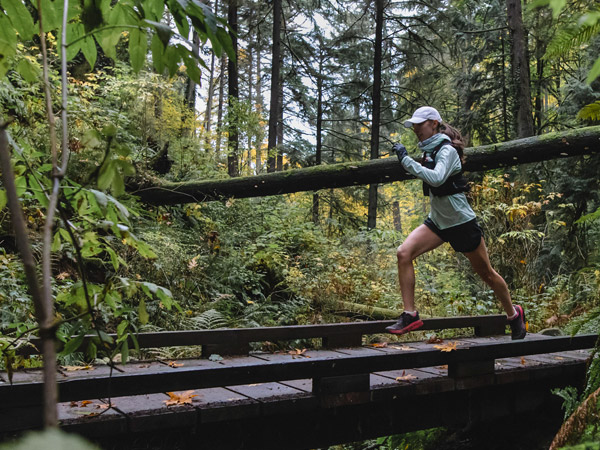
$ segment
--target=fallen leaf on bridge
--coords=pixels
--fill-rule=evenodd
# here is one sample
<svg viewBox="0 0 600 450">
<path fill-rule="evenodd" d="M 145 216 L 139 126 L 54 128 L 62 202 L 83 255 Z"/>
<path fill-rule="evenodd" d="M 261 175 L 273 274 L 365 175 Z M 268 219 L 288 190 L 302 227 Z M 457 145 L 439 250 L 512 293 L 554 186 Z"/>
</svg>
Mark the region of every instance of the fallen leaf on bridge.
<svg viewBox="0 0 600 450">
<path fill-rule="evenodd" d="M 167 363 L 169 367 L 171 367 L 175 368 L 184 366 L 184 364 L 182 363 L 178 363 L 175 361 L 170 361 Z"/>
<path fill-rule="evenodd" d="M 456 341 L 452 342 L 448 342 L 444 344 L 438 345 L 434 345 L 434 348 L 441 350 L 443 352 L 449 352 L 457 350 L 457 346 L 460 345 L 460 342 Z"/>
<path fill-rule="evenodd" d="M 373 343 L 369 345 L 376 348 L 384 348 L 388 346 L 387 342 L 382 342 L 384 343 Z"/>
<path fill-rule="evenodd" d="M 310 356 L 305 354 L 306 350 L 306 348 L 301 350 L 300 349 L 296 349 L 288 352 L 290 353 L 288 354 L 292 355 L 292 358 L 295 359 L 299 357 L 311 358 L 310 357 Z"/>
<path fill-rule="evenodd" d="M 526 365 L 526 361 L 524 357 L 521 357 L 521 363 L 522 365 Z"/>
<path fill-rule="evenodd" d="M 87 366 L 61 366 L 64 370 L 69 371 L 91 370 L 94 370 L 94 367 L 89 365 L 85 365 Z"/>
<path fill-rule="evenodd" d="M 194 394 L 195 390 L 190 390 L 179 394 L 172 392 L 167 392 L 170 398 L 168 400 L 164 400 L 165 406 L 179 405 L 188 404 L 192 405 L 192 399 L 198 395 Z"/>
<path fill-rule="evenodd" d="M 400 382 L 401 381 L 409 381 L 415 379 L 417 379 L 417 377 L 411 374 L 406 374 L 406 372 L 404 370 L 402 373 L 402 376 L 396 377 L 395 380 Z"/>
<path fill-rule="evenodd" d="M 89 404 L 92 404 L 93 402 L 88 400 L 84 400 L 80 402 L 75 401 L 71 401 L 70 403 L 70 407 L 85 407 Z"/>
<path fill-rule="evenodd" d="M 444 340 L 438 337 L 434 334 L 427 339 L 426 343 L 431 344 L 436 344 L 444 342 L 442 341 Z"/>
<path fill-rule="evenodd" d="M 414 348 L 404 345 L 400 345 L 402 346 L 391 346 L 388 348 L 396 349 L 404 351 L 415 351 L 418 349 Z"/>
</svg>

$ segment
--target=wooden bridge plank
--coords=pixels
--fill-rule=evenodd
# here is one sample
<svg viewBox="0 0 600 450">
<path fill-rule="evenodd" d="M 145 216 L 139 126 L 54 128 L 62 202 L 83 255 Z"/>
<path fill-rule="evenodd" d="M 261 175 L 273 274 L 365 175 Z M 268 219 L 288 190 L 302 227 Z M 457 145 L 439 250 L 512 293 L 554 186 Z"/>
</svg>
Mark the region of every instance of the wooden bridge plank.
<svg viewBox="0 0 600 450">
<path fill-rule="evenodd" d="M 271 383 L 259 383 L 251 385 L 246 385 L 228 386 L 227 389 L 231 391 L 255 400 L 261 404 L 261 414 L 266 415 L 286 414 L 295 413 L 317 409 L 319 402 L 317 398 L 310 393 L 286 385 L 281 383 L 269 382 Z"/>
<path fill-rule="evenodd" d="M 88 379 L 69 379 L 59 382 L 61 399 L 65 401 L 90 397 L 105 397 L 109 392 L 114 396 L 120 396 L 147 393 L 168 390 L 180 390 L 238 384 L 277 381 L 314 377 L 327 377 L 359 374 L 368 371 L 380 371 L 426 367 L 493 358 L 502 358 L 520 355 L 528 355 L 551 351 L 561 351 L 593 347 L 597 339 L 596 335 L 583 335 L 572 337 L 548 337 L 544 339 L 498 342 L 458 349 L 447 353 L 431 348 L 418 351 L 391 353 L 388 347 L 381 355 L 369 356 L 348 356 L 341 358 L 304 358 L 286 362 L 274 361 L 259 361 L 236 365 L 231 362 L 208 367 L 182 367 L 171 372 L 153 372 L 136 374 L 122 373 L 116 374 L 110 379 L 91 375 Z M 41 383 L 20 383 L 12 386 L 0 385 L 0 394 L 7 405 L 21 404 L 25 401 L 38 402 L 41 397 Z"/>
<path fill-rule="evenodd" d="M 166 406 L 165 402 L 169 400 L 169 396 L 163 393 L 149 394 L 116 399 L 116 408 L 127 416 L 128 424 L 130 432 L 140 432 L 159 429 L 171 429 L 184 428 L 195 430 L 199 419 L 196 408 L 191 405 L 184 404 L 180 405 Z"/>
</svg>

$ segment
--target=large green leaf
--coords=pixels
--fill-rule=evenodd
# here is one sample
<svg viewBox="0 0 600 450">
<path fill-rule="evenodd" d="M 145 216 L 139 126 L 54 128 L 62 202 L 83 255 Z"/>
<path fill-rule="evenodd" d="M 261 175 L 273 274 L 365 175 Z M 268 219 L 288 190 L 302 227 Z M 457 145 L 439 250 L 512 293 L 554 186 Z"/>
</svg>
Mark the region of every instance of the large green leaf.
<svg viewBox="0 0 600 450">
<path fill-rule="evenodd" d="M 4 14 L 0 12 L 0 65 L 5 66 L 7 70 L 9 66 L 9 59 L 16 55 L 17 38 L 16 33 L 9 19 Z M 5 71 L 0 72 L 0 76 L 2 76 L 7 72 Z"/>
<path fill-rule="evenodd" d="M 131 29 L 129 33 L 129 52 L 131 64 L 133 69 L 135 73 L 139 72 L 143 66 L 146 58 L 147 48 L 147 38 L 145 30 Z"/>
<path fill-rule="evenodd" d="M 146 18 L 155 21 L 160 21 L 162 17 L 165 5 L 163 0 L 144 0 L 142 5 L 146 14 Z"/>
<path fill-rule="evenodd" d="M 590 70 L 586 79 L 586 83 L 590 84 L 600 76 L 600 56 L 595 62 L 593 66 Z"/>
<path fill-rule="evenodd" d="M 165 66 L 163 60 L 164 50 L 164 46 L 157 34 L 154 34 L 152 38 L 151 44 L 152 58 L 153 65 L 157 72 L 157 73 L 161 74 L 164 72 Z"/>
<path fill-rule="evenodd" d="M 15 29 L 20 35 L 22 40 L 30 40 L 37 31 L 37 28 L 29 11 L 21 0 L 3 0 L 2 5 Z"/>
<path fill-rule="evenodd" d="M 22 76 L 24 80 L 30 83 L 33 83 L 39 80 L 41 76 L 41 68 L 37 62 L 31 58 L 27 57 L 23 57 L 18 63 L 16 69 L 18 73 Z"/>
<path fill-rule="evenodd" d="M 0 211 L 2 211 L 6 205 L 7 203 L 7 195 L 5 189 L 0 189 Z"/>
<path fill-rule="evenodd" d="M 144 22 L 153 27 L 156 31 L 158 37 L 162 43 L 163 47 L 167 47 L 170 39 L 174 33 L 172 29 L 167 25 L 159 22 L 155 22 L 150 20 L 144 20 Z"/>
<path fill-rule="evenodd" d="M 67 60 L 69 61 L 73 59 L 80 51 L 82 46 L 83 40 L 77 40 L 85 34 L 84 26 L 80 21 L 75 23 L 69 23 L 67 26 L 67 42 L 69 43 L 67 46 Z M 62 33 L 59 40 L 59 46 L 61 43 Z M 73 44 L 69 44 L 74 41 L 76 42 Z"/>
<path fill-rule="evenodd" d="M 96 43 L 94 37 L 90 36 L 82 40 L 81 46 L 81 50 L 89 64 L 92 70 L 94 68 L 97 57 L 97 52 Z"/>
<path fill-rule="evenodd" d="M 123 28 L 113 28 L 111 29 L 106 29 L 98 34 L 98 40 L 103 50 L 107 56 L 114 60 L 116 59 L 116 47 L 120 39 Z"/>
<path fill-rule="evenodd" d="M 44 33 L 57 29 L 61 28 L 64 3 L 62 0 L 41 0 L 42 20 Z M 81 7 L 78 2 L 70 1 L 69 4 L 68 15 L 67 20 L 70 21 L 81 13 Z M 36 2 L 32 2 L 36 5 Z"/>
</svg>

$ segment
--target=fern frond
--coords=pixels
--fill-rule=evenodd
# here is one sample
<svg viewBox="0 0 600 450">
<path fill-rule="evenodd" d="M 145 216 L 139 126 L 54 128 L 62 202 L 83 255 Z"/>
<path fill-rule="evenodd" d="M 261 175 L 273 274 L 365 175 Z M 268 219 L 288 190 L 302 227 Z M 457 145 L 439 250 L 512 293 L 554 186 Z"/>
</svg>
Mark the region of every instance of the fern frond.
<svg viewBox="0 0 600 450">
<path fill-rule="evenodd" d="M 211 329 L 222 328 L 227 326 L 227 319 L 223 314 L 218 311 L 214 309 L 210 309 L 193 318 L 193 321 L 199 329 Z"/>
<path fill-rule="evenodd" d="M 587 105 L 582 108 L 578 113 L 577 118 L 584 121 L 588 122 L 596 122 L 600 121 L 600 100 L 595 102 Z"/>
<path fill-rule="evenodd" d="M 570 25 L 560 30 L 548 46 L 545 54 L 544 59 L 552 59 L 565 56 L 571 51 L 591 41 L 593 37 L 600 33 L 600 23 L 597 23 L 592 26 L 585 25 L 583 26 L 578 26 Z"/>
</svg>

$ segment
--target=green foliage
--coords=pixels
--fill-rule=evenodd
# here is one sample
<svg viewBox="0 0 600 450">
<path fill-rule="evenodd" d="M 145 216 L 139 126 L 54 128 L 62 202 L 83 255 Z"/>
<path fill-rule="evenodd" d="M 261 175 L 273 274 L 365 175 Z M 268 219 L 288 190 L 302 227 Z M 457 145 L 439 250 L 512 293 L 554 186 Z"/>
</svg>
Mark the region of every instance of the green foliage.
<svg viewBox="0 0 600 450">
<path fill-rule="evenodd" d="M 217 18 L 209 7 L 201 3 L 189 1 L 175 2 L 159 2 L 151 0 L 140 2 L 127 0 L 114 3 L 88 1 L 81 4 L 74 2 L 69 3 L 67 30 L 67 59 L 72 59 L 81 51 L 93 69 L 97 59 L 96 42 L 100 45 L 105 55 L 113 59 L 117 58 L 116 48 L 124 32 L 128 33 L 130 62 L 136 73 L 144 66 L 148 36 L 152 36 L 152 59 L 155 68 L 161 73 L 166 69 L 172 77 L 182 64 L 191 78 L 199 82 L 200 70 L 197 64 L 204 65 L 203 61 L 197 57 L 197 46 L 187 40 L 189 33 L 188 17 L 203 43 L 210 39 L 214 51 L 219 57 L 224 50 L 230 58 L 235 58 L 230 38 L 226 30 L 226 22 Z M 45 33 L 52 32 L 62 39 L 62 16 L 63 2 L 43 0 L 41 12 L 34 9 L 34 17 L 21 0 L 6 0 L 1 4 L 4 11 L 0 11 L 0 69 L 0 78 L 13 66 L 24 78 L 31 78 L 31 67 L 26 61 L 15 66 L 13 58 L 16 54 L 17 37 L 26 42 L 40 32 L 35 22 L 41 14 Z M 172 16 L 180 34 L 176 36 L 169 26 L 160 22 L 166 7 Z M 182 41 L 187 43 L 189 47 L 182 45 Z"/>
<path fill-rule="evenodd" d="M 432 428 L 434 429 L 423 430 L 380 438 L 376 440 L 379 449 L 384 450 L 408 449 L 423 450 L 436 449 L 440 442 L 440 439 L 444 437 L 446 433 L 446 430 L 442 428 Z"/>
<path fill-rule="evenodd" d="M 100 448 L 87 441 L 83 438 L 75 434 L 64 432 L 57 428 L 48 428 L 47 430 L 36 432 L 30 432 L 17 440 L 10 442 L 5 442 L 0 445 L 0 450 L 28 450 L 34 448 L 43 448 L 49 450 L 97 450 Z"/>
</svg>

